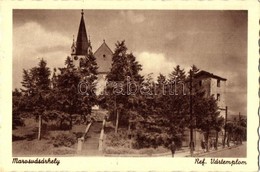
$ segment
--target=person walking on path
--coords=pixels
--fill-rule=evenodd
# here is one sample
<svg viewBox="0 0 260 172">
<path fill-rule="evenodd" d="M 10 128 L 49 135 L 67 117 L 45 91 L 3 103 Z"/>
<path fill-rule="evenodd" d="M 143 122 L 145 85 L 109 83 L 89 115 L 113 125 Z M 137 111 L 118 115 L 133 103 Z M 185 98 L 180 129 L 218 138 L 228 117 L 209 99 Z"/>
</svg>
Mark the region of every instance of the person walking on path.
<svg viewBox="0 0 260 172">
<path fill-rule="evenodd" d="M 170 146 L 171 152 L 172 152 L 172 156 L 173 158 L 176 150 L 176 146 L 174 141 L 173 140 Z"/>
</svg>

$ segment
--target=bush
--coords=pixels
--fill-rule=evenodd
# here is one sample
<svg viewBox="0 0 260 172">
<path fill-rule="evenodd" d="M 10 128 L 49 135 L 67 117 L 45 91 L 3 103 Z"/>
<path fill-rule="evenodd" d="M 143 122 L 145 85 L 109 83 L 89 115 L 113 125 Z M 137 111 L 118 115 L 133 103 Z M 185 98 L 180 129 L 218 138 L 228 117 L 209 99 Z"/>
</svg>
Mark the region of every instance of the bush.
<svg viewBox="0 0 260 172">
<path fill-rule="evenodd" d="M 169 152 L 169 149 L 165 148 L 161 146 L 157 148 L 156 149 L 152 148 L 134 149 L 127 148 L 121 147 L 106 147 L 104 150 L 105 153 L 108 154 L 134 154 L 147 155 L 152 156 L 150 155 L 155 154 Z"/>
<path fill-rule="evenodd" d="M 13 120 L 12 125 L 13 129 L 17 129 L 18 126 L 25 126 L 23 119 L 19 118 L 20 117 L 13 116 Z"/>
<path fill-rule="evenodd" d="M 140 149 L 139 152 L 141 154 L 149 154 L 147 155 L 162 153 L 169 152 L 169 149 L 166 148 L 162 146 L 157 147 L 156 149 L 152 148 L 148 148 Z"/>
<path fill-rule="evenodd" d="M 76 141 L 77 141 L 75 136 L 69 133 L 61 133 L 53 137 L 52 138 L 52 142 L 54 147 L 62 147 L 60 146 L 70 147 L 76 143 Z"/>
<path fill-rule="evenodd" d="M 172 139 L 175 143 L 178 150 L 179 149 L 182 147 L 182 136 L 180 135 L 171 136 L 171 135 L 165 133 L 147 132 L 142 132 L 138 131 L 136 135 L 135 144 L 134 142 L 133 147 L 137 149 L 146 148 L 157 148 L 161 146 L 165 147 L 169 147 L 169 144 L 170 146 Z"/>
<path fill-rule="evenodd" d="M 130 146 L 130 142 L 128 138 L 128 135 L 126 130 L 119 130 L 117 134 L 116 134 L 112 132 L 107 134 L 106 139 L 106 145 L 110 147 L 125 147 L 125 148 Z"/>
<path fill-rule="evenodd" d="M 177 136 L 173 138 L 174 141 L 178 150 L 179 149 L 182 147 L 182 137 L 181 136 Z"/>
<path fill-rule="evenodd" d="M 23 140 L 26 138 L 24 136 L 20 136 L 12 135 L 12 141 L 16 141 Z"/>
<path fill-rule="evenodd" d="M 57 148 L 53 150 L 53 154 L 56 155 L 64 155 L 71 154 L 75 154 L 75 149 L 64 147 L 59 147 L 61 148 Z"/>
<path fill-rule="evenodd" d="M 104 150 L 105 153 L 110 154 L 132 154 L 136 153 L 135 150 L 127 148 L 121 147 L 106 147 Z"/>
<path fill-rule="evenodd" d="M 145 132 L 137 132 L 136 137 L 136 142 L 134 143 L 134 147 L 138 149 L 143 148 L 151 148 L 149 147 L 157 148 L 159 146 L 167 146 L 169 138 L 170 137 L 166 134 L 162 133 L 149 132 L 151 133 Z"/>
</svg>

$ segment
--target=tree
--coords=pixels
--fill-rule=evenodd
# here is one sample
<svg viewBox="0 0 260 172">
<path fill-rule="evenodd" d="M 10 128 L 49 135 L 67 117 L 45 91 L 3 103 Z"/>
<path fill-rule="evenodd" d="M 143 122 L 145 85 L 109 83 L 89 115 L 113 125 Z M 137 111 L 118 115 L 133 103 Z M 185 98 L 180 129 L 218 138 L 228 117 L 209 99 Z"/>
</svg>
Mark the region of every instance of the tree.
<svg viewBox="0 0 260 172">
<path fill-rule="evenodd" d="M 215 145 L 216 143 L 215 148 L 218 149 L 218 141 L 219 133 L 223 127 L 224 123 L 224 118 L 222 117 L 216 117 L 216 119 L 217 120 L 213 121 L 213 125 L 216 132 L 216 140 Z"/>
<path fill-rule="evenodd" d="M 33 78 L 34 80 L 35 78 L 35 89 L 33 100 L 35 100 L 34 102 L 35 114 L 37 115 L 39 123 L 38 138 L 39 141 L 41 138 L 41 132 L 42 124 L 42 120 L 46 120 L 47 121 L 48 110 L 49 110 L 48 102 L 47 98 L 49 93 L 50 93 L 50 70 L 47 66 L 47 62 L 42 59 L 41 59 L 38 65 L 38 67 L 34 68 L 31 70 Z"/>
<path fill-rule="evenodd" d="M 35 97 L 33 98 L 36 98 L 35 105 L 36 115 L 37 113 L 39 123 L 38 140 L 42 139 L 41 138 L 41 132 L 42 124 L 42 120 L 46 120 L 46 122 L 48 118 L 47 116 L 49 112 L 48 95 L 49 97 L 50 91 L 50 70 L 47 66 L 47 62 L 42 59 L 41 59 L 38 65 L 38 67 L 32 69 L 33 77 L 36 81 L 36 90 L 35 90 L 37 93 Z"/>
<path fill-rule="evenodd" d="M 175 126 L 178 126 L 182 131 L 185 127 L 186 121 L 185 122 L 186 114 L 188 113 L 186 109 L 187 109 L 187 93 L 185 92 L 186 76 L 184 69 L 180 69 L 182 68 L 178 65 L 177 65 L 169 76 L 169 85 L 171 86 L 167 95 L 168 95 L 170 102 L 169 102 L 171 106 L 169 110 L 173 113 L 168 112 L 171 114 L 172 114 L 171 119 L 174 119 Z"/>
<path fill-rule="evenodd" d="M 81 114 L 84 118 L 85 120 L 87 115 L 91 115 L 91 111 L 93 106 L 97 104 L 96 85 L 98 70 L 97 72 L 98 68 L 96 61 L 96 59 L 91 50 L 89 53 L 87 57 L 82 61 L 80 69 L 80 76 L 81 78 L 80 83 L 87 86 L 88 87 L 83 88 L 83 94 L 81 94 Z"/>
<path fill-rule="evenodd" d="M 181 69 L 180 65 L 177 65 L 174 69 L 169 76 L 171 82 L 172 81 L 176 81 L 177 83 L 182 82 L 186 79 L 185 73 L 184 69 Z"/>
<path fill-rule="evenodd" d="M 144 96 L 140 104 L 140 109 L 139 114 L 141 114 L 143 118 L 138 124 L 137 137 L 137 143 L 140 145 L 137 147 L 147 147 L 151 146 L 156 147 L 160 145 L 167 146 L 170 142 L 170 140 L 174 140 L 178 147 L 180 147 L 182 143 L 182 137 L 184 130 L 187 125 L 186 119 L 187 117 L 187 95 L 185 95 L 185 88 L 186 76 L 184 70 L 178 64 L 169 76 L 168 80 L 164 75 L 160 74 L 159 75 L 156 82 L 154 82 L 150 74 L 144 81 L 148 95 Z"/>
<path fill-rule="evenodd" d="M 239 113 L 238 119 L 236 118 L 234 118 L 233 123 L 233 133 L 234 139 L 236 144 L 242 144 L 243 137 L 245 137 L 246 129 L 246 120 L 244 118 L 243 119 Z"/>
<path fill-rule="evenodd" d="M 233 136 L 233 132 L 234 126 L 233 122 L 229 121 L 231 122 L 227 122 L 224 127 L 225 127 L 225 129 L 227 133 L 227 146 L 229 147 L 230 146 L 230 142 Z"/>
<path fill-rule="evenodd" d="M 23 110 L 23 102 L 22 97 L 23 99 L 22 93 L 17 89 L 15 89 L 12 94 L 12 128 L 15 129 L 19 126 L 23 126 L 24 124 L 24 123 L 21 117 L 21 114 Z"/>
<path fill-rule="evenodd" d="M 79 112 L 81 103 L 80 100 L 80 95 L 78 91 L 78 87 L 80 80 L 80 76 L 72 62 L 71 58 L 69 57 L 68 56 L 65 62 L 66 67 L 64 68 L 59 68 L 60 72 L 60 73 L 57 77 L 57 86 L 54 91 L 56 92 L 58 105 L 57 110 L 64 112 L 66 114 L 65 116 L 69 115 L 70 121 L 69 119 L 70 124 L 70 128 L 72 128 L 73 114 L 81 113 Z"/>
<path fill-rule="evenodd" d="M 120 42 L 117 42 L 115 50 L 112 57 L 112 67 L 110 71 L 107 76 L 108 83 L 105 89 L 105 96 L 106 104 L 110 104 L 110 106 L 107 106 L 110 113 L 110 118 L 115 121 L 116 125 L 115 130 L 116 134 L 117 132 L 120 121 L 123 125 L 125 123 L 129 123 L 130 118 L 131 114 L 137 114 L 135 113 L 126 113 L 130 110 L 135 112 L 135 106 L 138 99 L 138 92 L 131 94 L 129 92 L 129 84 L 138 85 L 143 82 L 143 77 L 139 73 L 142 69 L 140 64 L 136 60 L 135 56 L 132 53 L 128 54 L 127 52 L 127 48 L 124 41 Z"/>
<path fill-rule="evenodd" d="M 219 117 L 220 112 L 218 111 L 218 107 L 215 99 L 213 96 L 209 96 L 211 97 L 202 98 L 199 103 L 197 103 L 194 109 L 196 116 L 196 124 L 197 128 L 202 129 L 200 130 L 204 132 L 204 134 L 206 145 L 206 150 L 209 151 L 209 149 L 208 144 L 210 131 L 215 129 L 217 129 L 213 127 L 215 126 L 216 128 L 216 124 Z"/>
<path fill-rule="evenodd" d="M 116 118 L 116 124 L 115 133 L 117 133 L 119 122 L 119 112 L 122 108 L 122 103 L 125 102 L 125 98 L 124 93 L 125 90 L 123 86 L 123 83 L 126 79 L 127 62 L 126 58 L 127 52 L 127 48 L 125 45 L 124 41 L 120 42 L 117 42 L 115 51 L 114 52 L 112 58 L 112 67 L 110 71 L 106 77 L 109 84 L 107 85 L 105 89 L 106 95 L 106 103 L 114 106 L 113 107 L 109 106 L 108 107 L 109 113 L 110 111 L 110 116 L 112 120 Z"/>
<path fill-rule="evenodd" d="M 143 83 L 142 82 L 142 86 L 140 89 L 141 95 L 140 99 L 141 97 L 140 103 L 138 107 L 138 113 L 139 115 L 137 120 L 135 120 L 135 124 L 136 128 L 135 133 L 136 145 L 134 145 L 138 148 L 154 146 L 155 147 L 158 145 L 157 140 L 158 142 L 160 136 L 162 127 L 161 128 L 159 124 L 158 126 L 158 121 L 163 117 L 158 115 L 157 110 L 156 100 L 155 100 L 157 97 L 154 91 L 155 85 L 155 84 L 151 76 L 153 74 L 148 74 Z"/>
<path fill-rule="evenodd" d="M 33 77 L 31 71 L 30 71 L 23 69 L 23 81 L 21 83 L 23 87 L 21 90 L 24 94 L 29 95 L 32 93 L 33 89 L 35 86 L 35 80 L 34 82 Z"/>
<path fill-rule="evenodd" d="M 82 59 L 81 58 L 80 67 L 76 69 L 71 58 L 69 56 L 65 61 L 66 68 L 59 68 L 60 73 L 57 77 L 56 87 L 54 92 L 56 92 L 58 104 L 56 108 L 60 113 L 55 112 L 55 114 L 61 114 L 56 117 L 60 119 L 60 128 L 63 122 L 67 120 L 69 115 L 70 130 L 73 125 L 73 120 L 77 115 L 81 115 L 81 119 L 84 119 L 84 123 L 86 120 L 86 116 L 91 115 L 92 106 L 93 106 L 97 103 L 97 99 L 95 91 L 96 91 L 97 69 L 98 69 L 96 59 L 91 51 L 89 51 L 89 54 Z"/>
<path fill-rule="evenodd" d="M 37 118 L 39 123 L 38 132 L 38 138 L 40 141 L 41 137 L 42 120 L 47 120 L 47 115 L 49 110 L 49 106 L 47 98 L 50 93 L 50 70 L 47 66 L 47 64 L 45 60 L 41 59 L 37 67 L 35 67 L 29 70 L 23 70 L 23 79 L 22 83 L 23 89 L 21 89 L 24 94 L 23 99 L 23 100 L 26 105 L 25 109 L 26 111 L 31 113 L 36 116 L 36 120 Z"/>
</svg>

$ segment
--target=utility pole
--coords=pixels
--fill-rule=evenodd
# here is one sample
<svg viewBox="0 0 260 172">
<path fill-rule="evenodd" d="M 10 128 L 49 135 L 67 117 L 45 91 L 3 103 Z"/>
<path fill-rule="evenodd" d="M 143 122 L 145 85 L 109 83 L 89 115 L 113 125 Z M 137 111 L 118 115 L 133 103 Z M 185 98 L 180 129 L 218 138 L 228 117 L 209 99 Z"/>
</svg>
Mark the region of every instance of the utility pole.
<svg viewBox="0 0 260 172">
<path fill-rule="evenodd" d="M 226 105 L 225 111 L 225 115 L 224 128 L 224 132 L 223 145 L 223 149 L 225 147 L 226 137 L 226 130 L 227 118 L 228 108 Z"/>
<path fill-rule="evenodd" d="M 114 107 L 116 115 L 116 121 L 115 132 L 117 135 L 118 129 L 118 125 L 119 115 L 118 117 L 119 113 L 118 115 L 117 103 L 117 99 L 115 94 L 115 100 Z"/>
<path fill-rule="evenodd" d="M 194 148 L 193 135 L 193 121 L 192 106 L 192 72 L 190 69 L 190 153 L 192 158 L 193 154 Z"/>
</svg>

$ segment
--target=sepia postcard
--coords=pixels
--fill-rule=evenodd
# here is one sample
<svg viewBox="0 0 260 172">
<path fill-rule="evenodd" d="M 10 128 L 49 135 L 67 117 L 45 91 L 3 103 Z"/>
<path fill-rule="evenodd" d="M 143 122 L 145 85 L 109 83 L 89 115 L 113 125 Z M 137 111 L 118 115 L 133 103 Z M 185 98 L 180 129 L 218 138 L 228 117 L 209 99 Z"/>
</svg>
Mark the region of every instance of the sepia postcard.
<svg viewBox="0 0 260 172">
<path fill-rule="evenodd" d="M 255 171 L 259 170 L 258 157 L 258 134 L 259 118 L 258 114 L 259 64 L 259 0 L 243 1 L 131 1 L 35 1 L 0 1 L 0 55 L 1 65 L 0 76 L 1 82 L 0 145 L 0 171 L 157 171 Z"/>
</svg>

